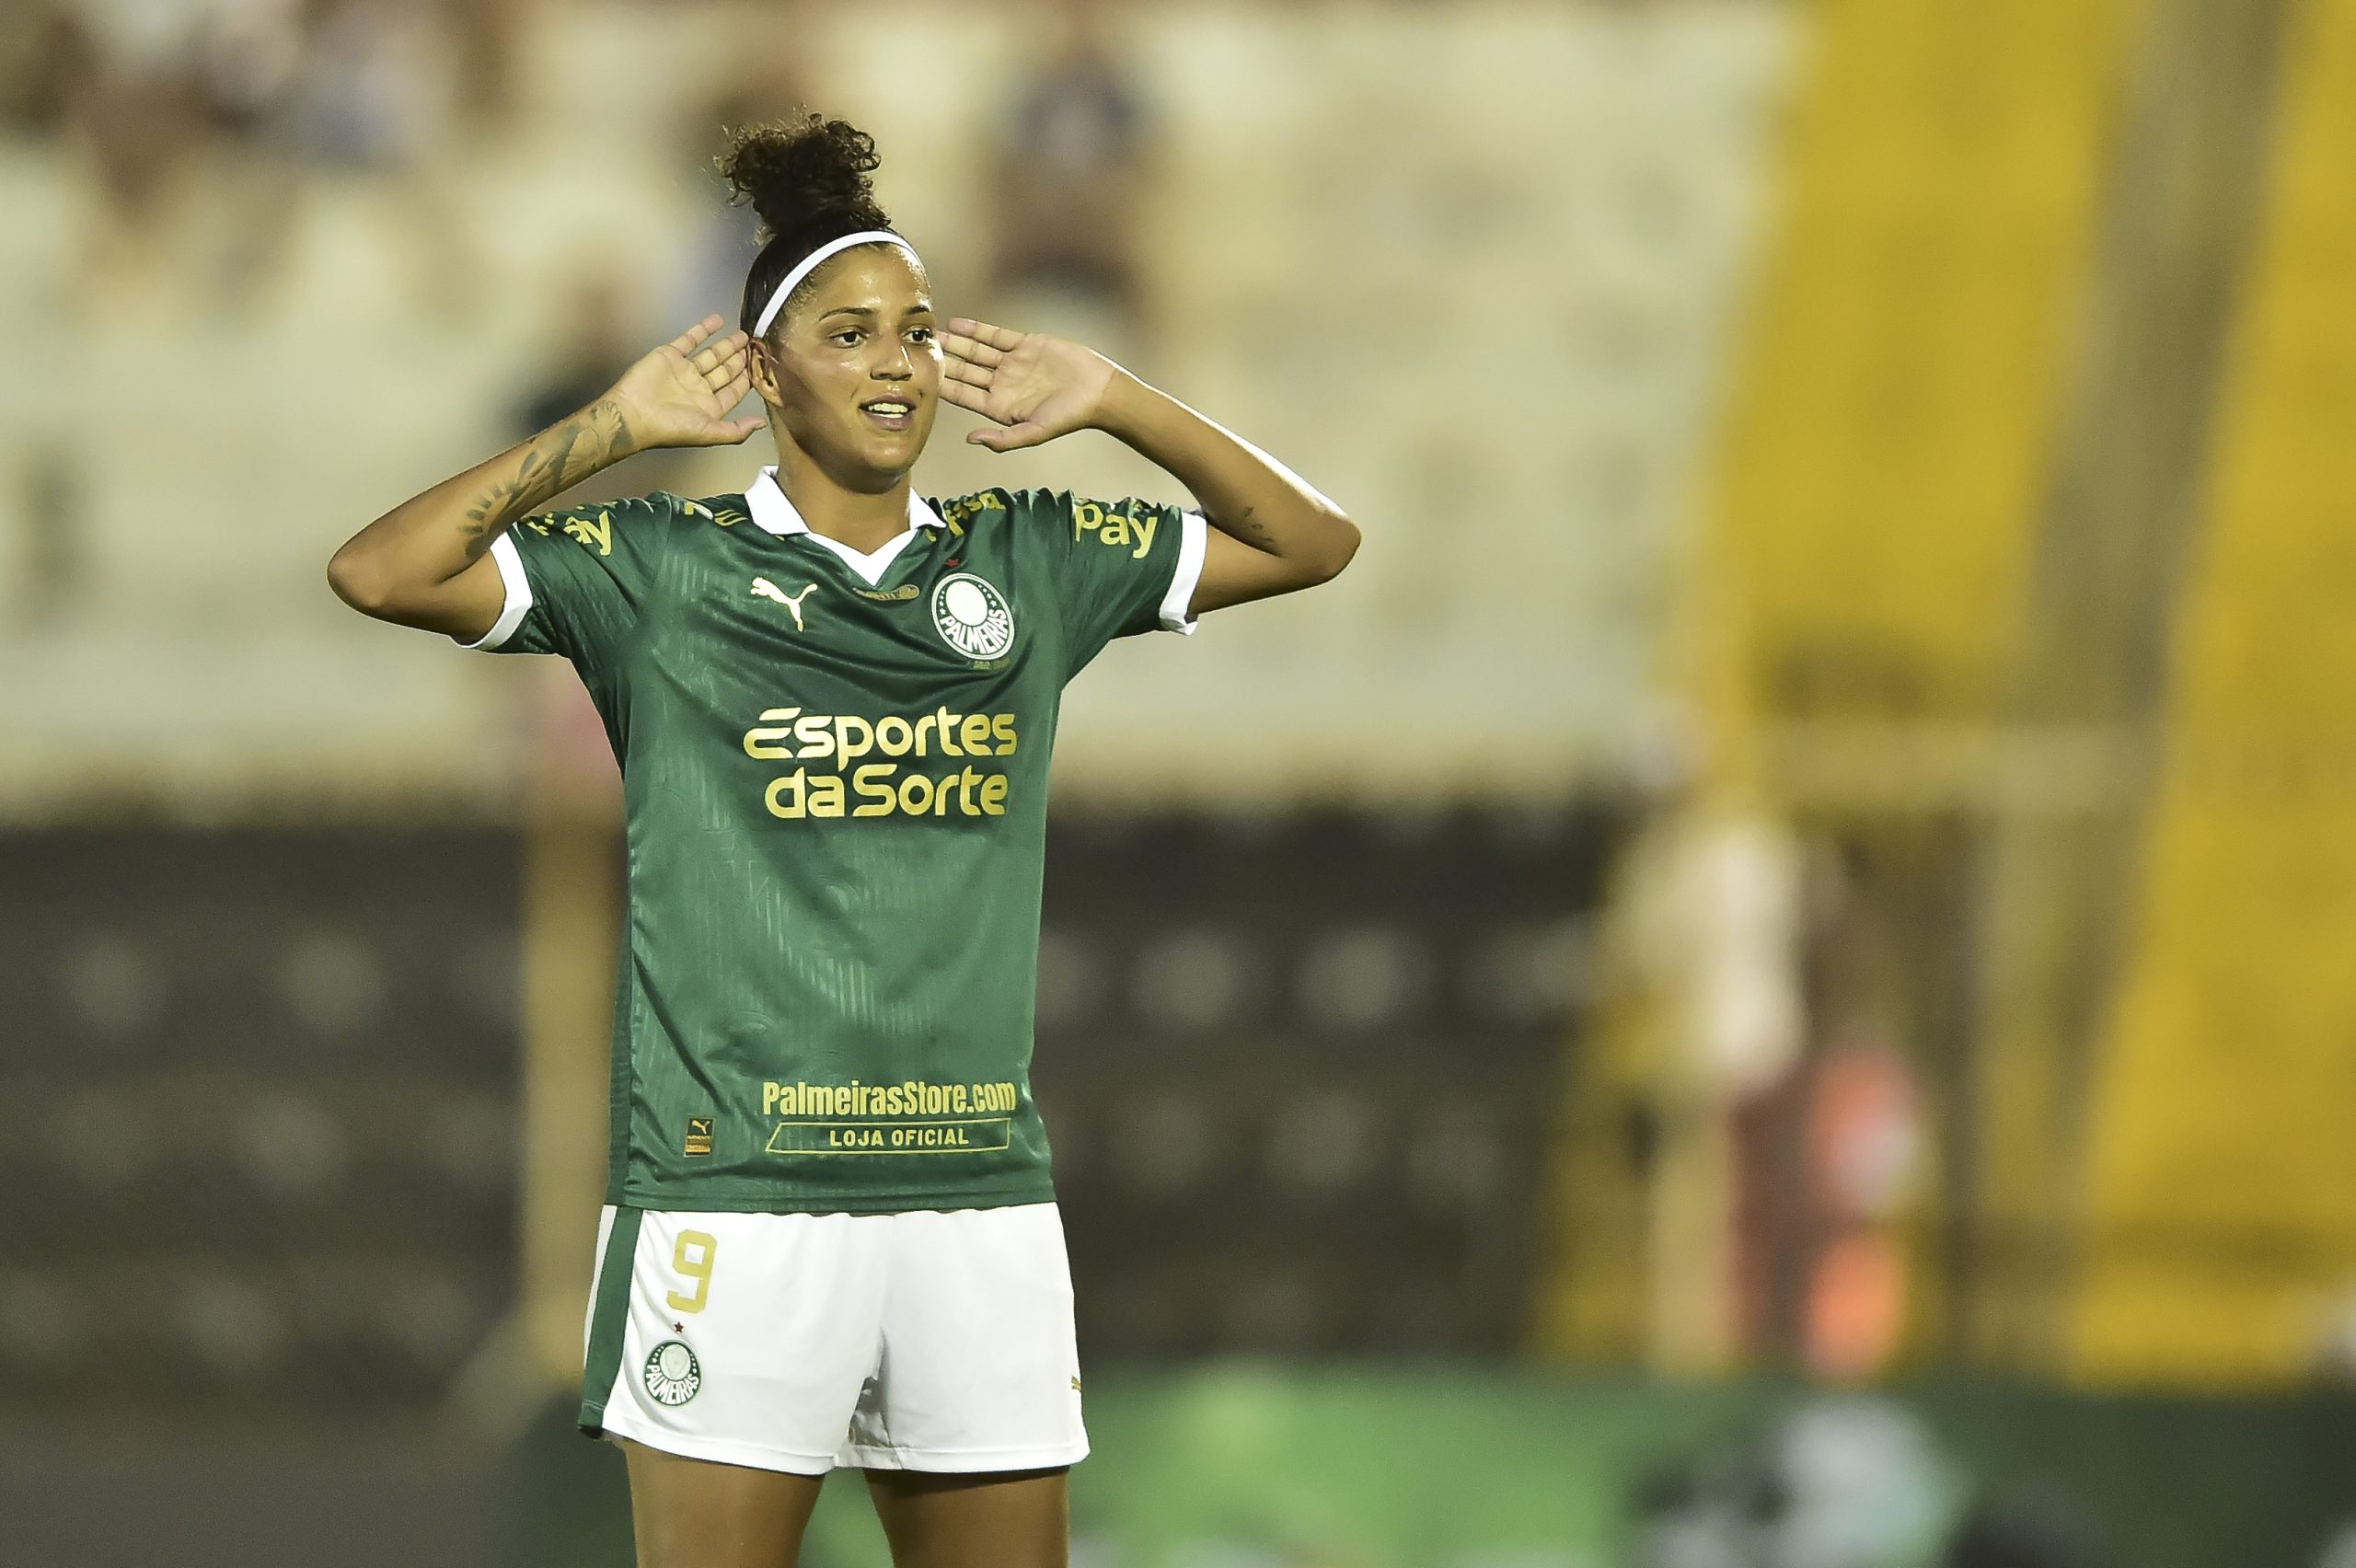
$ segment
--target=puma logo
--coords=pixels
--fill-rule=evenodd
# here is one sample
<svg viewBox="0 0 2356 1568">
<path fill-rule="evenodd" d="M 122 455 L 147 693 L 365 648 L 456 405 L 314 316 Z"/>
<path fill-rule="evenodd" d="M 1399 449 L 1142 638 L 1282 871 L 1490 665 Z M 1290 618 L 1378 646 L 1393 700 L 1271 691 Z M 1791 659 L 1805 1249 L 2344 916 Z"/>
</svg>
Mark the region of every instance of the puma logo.
<svg viewBox="0 0 2356 1568">
<path fill-rule="evenodd" d="M 801 605 L 819 586 L 814 582 L 808 584 L 797 594 L 788 595 L 765 577 L 756 577 L 752 582 L 750 591 L 753 595 L 765 597 L 785 605 L 792 615 L 797 630 L 805 630 Z"/>
</svg>

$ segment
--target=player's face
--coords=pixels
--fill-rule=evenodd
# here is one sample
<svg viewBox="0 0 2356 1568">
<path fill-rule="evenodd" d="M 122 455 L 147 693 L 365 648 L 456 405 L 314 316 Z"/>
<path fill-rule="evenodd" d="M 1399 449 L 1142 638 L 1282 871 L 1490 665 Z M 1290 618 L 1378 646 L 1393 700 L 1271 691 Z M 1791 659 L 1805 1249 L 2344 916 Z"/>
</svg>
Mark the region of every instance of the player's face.
<svg viewBox="0 0 2356 1568">
<path fill-rule="evenodd" d="M 811 291 L 772 334 L 768 358 L 777 374 L 756 364 L 755 384 L 793 441 L 838 480 L 861 490 L 888 486 L 911 468 L 930 435 L 937 412 L 943 365 L 927 281 L 912 259 L 896 247 L 861 246 L 832 259 L 819 270 Z"/>
</svg>

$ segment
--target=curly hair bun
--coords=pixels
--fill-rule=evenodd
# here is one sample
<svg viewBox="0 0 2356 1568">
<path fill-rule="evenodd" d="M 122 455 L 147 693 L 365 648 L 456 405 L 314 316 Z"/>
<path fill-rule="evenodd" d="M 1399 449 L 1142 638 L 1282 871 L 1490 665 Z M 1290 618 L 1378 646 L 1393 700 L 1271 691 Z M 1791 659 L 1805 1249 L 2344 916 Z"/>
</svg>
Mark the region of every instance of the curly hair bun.
<svg viewBox="0 0 2356 1568">
<path fill-rule="evenodd" d="M 881 166 L 872 137 L 846 121 L 812 113 L 802 119 L 752 127 L 736 133 L 719 167 L 733 188 L 732 202 L 749 202 L 762 221 L 761 243 L 782 236 L 888 228 L 890 221 L 874 199 L 871 176 Z"/>
</svg>

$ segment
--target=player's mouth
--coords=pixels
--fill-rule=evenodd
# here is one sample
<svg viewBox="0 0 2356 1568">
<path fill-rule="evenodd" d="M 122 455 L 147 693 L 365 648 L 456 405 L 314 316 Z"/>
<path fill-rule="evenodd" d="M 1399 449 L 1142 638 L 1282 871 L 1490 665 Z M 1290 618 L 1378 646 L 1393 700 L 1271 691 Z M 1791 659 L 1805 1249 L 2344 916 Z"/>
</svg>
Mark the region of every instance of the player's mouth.
<svg viewBox="0 0 2356 1568">
<path fill-rule="evenodd" d="M 911 429 L 915 409 L 914 399 L 899 397 L 884 397 L 868 400 L 860 406 L 863 413 L 880 428 L 898 432 Z"/>
</svg>

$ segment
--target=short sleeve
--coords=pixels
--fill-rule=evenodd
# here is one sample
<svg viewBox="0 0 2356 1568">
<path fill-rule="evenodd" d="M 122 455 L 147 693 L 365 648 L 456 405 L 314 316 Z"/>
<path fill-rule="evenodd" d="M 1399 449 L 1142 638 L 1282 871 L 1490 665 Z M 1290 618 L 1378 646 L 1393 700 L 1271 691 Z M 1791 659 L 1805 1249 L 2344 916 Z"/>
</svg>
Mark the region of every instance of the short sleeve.
<svg viewBox="0 0 2356 1568">
<path fill-rule="evenodd" d="M 504 602 L 501 617 L 482 639 L 462 645 L 495 652 L 557 653 L 585 668 L 602 668 L 610 663 L 634 623 L 677 513 L 676 499 L 659 491 L 650 496 L 592 503 L 520 519 L 494 542 L 490 552 L 504 585 Z"/>
<path fill-rule="evenodd" d="M 1068 674 L 1076 674 L 1114 638 L 1161 629 L 1191 635 L 1196 623 L 1189 609 L 1201 573 L 1207 540 L 1207 523 L 1201 512 L 1137 500 L 1098 501 L 1057 491 L 1025 491 L 1024 522 L 1049 536 L 1036 543 L 1044 548 L 1064 628 Z"/>
</svg>

